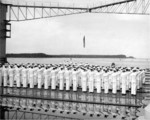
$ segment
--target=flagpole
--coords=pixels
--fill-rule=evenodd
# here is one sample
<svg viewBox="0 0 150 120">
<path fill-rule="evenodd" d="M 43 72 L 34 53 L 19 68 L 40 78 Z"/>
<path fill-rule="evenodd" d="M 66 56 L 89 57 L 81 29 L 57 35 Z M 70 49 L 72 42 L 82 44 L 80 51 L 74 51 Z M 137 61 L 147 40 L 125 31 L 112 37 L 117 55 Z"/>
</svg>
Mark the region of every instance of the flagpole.
<svg viewBox="0 0 150 120">
<path fill-rule="evenodd" d="M 85 48 L 85 35 L 83 38 L 83 48 Z"/>
<path fill-rule="evenodd" d="M 85 55 L 87 55 L 86 43 L 85 34 L 83 37 L 83 50 Z"/>
</svg>

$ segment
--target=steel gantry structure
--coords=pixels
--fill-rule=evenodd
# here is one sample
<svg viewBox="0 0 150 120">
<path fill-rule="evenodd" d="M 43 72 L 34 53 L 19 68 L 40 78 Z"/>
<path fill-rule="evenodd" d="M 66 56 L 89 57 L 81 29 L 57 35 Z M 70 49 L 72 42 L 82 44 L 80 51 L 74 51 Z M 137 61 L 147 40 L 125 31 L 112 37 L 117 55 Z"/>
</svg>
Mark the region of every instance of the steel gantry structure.
<svg viewBox="0 0 150 120">
<path fill-rule="evenodd" d="M 110 1 L 109 2 L 99 3 L 96 5 L 90 6 L 92 5 L 84 5 L 78 6 L 74 4 L 70 5 L 70 6 L 68 5 L 56 3 L 46 3 L 28 2 L 21 2 L 6 0 L 2 0 L 2 2 L 0 2 L 6 6 L 7 6 L 8 12 L 8 21 L 20 21 L 37 19 L 54 17 L 58 16 L 62 16 L 74 14 L 87 13 L 104 13 L 131 14 L 138 14 L 149 15 L 150 13 L 149 4 L 150 6 L 150 0 L 115 0 L 114 2 Z"/>
<path fill-rule="evenodd" d="M 47 18 L 70 15 L 74 14 L 89 13 L 104 13 L 125 14 L 132 14 L 145 15 L 149 15 L 150 13 L 150 0 L 108 0 L 104 2 L 99 2 L 93 5 L 94 4 L 84 5 L 77 5 L 73 4 L 71 5 L 56 3 L 33 2 L 29 2 L 18 0 L 0 0 L 0 63 L 4 63 L 7 61 L 6 58 L 6 38 L 10 38 L 11 36 L 11 21 L 22 21 L 39 19 L 46 18 Z M 28 111 L 24 110 L 16 111 L 16 110 L 5 107 L 0 106 L 0 119 L 5 117 L 7 115 L 6 119 L 16 119 L 14 118 L 21 119 L 25 119 L 27 115 L 29 118 L 27 119 L 50 119 L 48 118 L 55 119 L 55 118 L 62 119 L 71 119 L 71 117 L 66 117 L 66 115 L 67 114 L 63 115 L 59 113 L 60 117 L 53 115 L 53 111 L 50 116 L 50 114 L 43 112 L 42 113 L 38 111 Z M 3 90 L 8 90 L 7 88 L 3 89 L 0 85 L 0 104 L 2 104 L 2 97 L 3 93 L 7 93 L 8 92 Z M 129 105 L 121 104 L 123 106 L 130 107 L 128 106 L 137 107 L 141 106 L 134 101 L 132 101 L 136 104 Z M 93 102 L 89 101 L 88 102 L 84 101 L 83 103 L 98 104 Z M 32 97 L 27 95 L 25 99 L 32 99 L 33 95 Z M 19 97 L 18 93 L 13 92 L 15 96 Z M 77 100 L 74 102 L 79 102 L 78 103 L 82 101 L 81 99 Z M 120 104 L 116 104 L 108 103 L 111 105 L 119 105 L 120 107 Z M 139 93 L 138 100 L 142 99 Z M 42 99 L 42 97 L 38 96 L 40 97 L 34 98 L 37 99 Z M 75 114 L 73 119 L 78 119 Z M 46 100 L 54 100 L 53 98 L 49 98 Z M 68 100 L 64 100 L 64 102 L 67 101 L 72 102 L 74 101 Z M 12 96 L 8 95 L 5 96 L 9 97 L 13 97 L 13 94 Z M 19 99 L 24 98 L 22 95 Z M 17 118 L 18 113 L 19 117 Z M 103 102 L 100 104 L 104 104 Z M 17 90 L 12 89 L 15 91 Z M 60 99 L 54 99 L 59 100 Z"/>
<path fill-rule="evenodd" d="M 106 4 L 102 4 L 102 5 L 90 8 L 90 10 L 94 13 L 113 13 L 117 14 L 115 13 L 120 14 L 134 14 L 149 15 L 150 13 L 150 8 L 149 10 L 150 1 L 148 0 L 124 0 L 120 1 L 117 1 L 113 3 Z"/>
</svg>

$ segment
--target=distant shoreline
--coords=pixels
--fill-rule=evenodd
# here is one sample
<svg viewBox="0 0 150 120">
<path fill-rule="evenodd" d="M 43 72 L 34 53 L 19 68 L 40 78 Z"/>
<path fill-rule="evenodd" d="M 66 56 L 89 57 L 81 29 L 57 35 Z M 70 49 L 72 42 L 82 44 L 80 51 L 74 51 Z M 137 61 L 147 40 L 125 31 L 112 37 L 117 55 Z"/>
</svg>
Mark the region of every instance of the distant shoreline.
<svg viewBox="0 0 150 120">
<path fill-rule="evenodd" d="M 5 56 L 7 56 L 7 58 L 122 58 L 127 59 L 125 58 L 130 58 L 134 59 L 134 57 L 133 56 L 127 57 L 127 56 L 122 54 L 118 55 L 76 55 L 78 54 L 70 55 L 50 55 L 42 53 L 23 53 L 15 54 L 17 53 L 13 54 L 15 53 L 9 53 Z"/>
</svg>

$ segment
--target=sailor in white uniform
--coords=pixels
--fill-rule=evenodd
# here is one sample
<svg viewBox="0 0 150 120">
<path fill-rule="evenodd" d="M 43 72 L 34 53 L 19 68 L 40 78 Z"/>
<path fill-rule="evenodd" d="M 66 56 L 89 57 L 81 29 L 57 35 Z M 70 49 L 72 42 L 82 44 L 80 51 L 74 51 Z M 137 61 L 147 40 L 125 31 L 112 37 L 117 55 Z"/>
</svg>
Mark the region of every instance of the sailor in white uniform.
<svg viewBox="0 0 150 120">
<path fill-rule="evenodd" d="M 64 75 L 66 83 L 66 90 L 70 90 L 70 70 L 71 69 L 67 68 L 64 73 Z"/>
<path fill-rule="evenodd" d="M 2 85 L 2 65 L 0 63 L 0 88 Z"/>
<path fill-rule="evenodd" d="M 143 85 L 145 82 L 145 69 L 144 71 L 143 69 L 141 74 L 143 75 L 141 75 L 142 83 Z"/>
<path fill-rule="evenodd" d="M 8 85 L 8 66 L 4 65 L 3 66 L 2 70 L 3 78 L 3 85 L 4 87 Z"/>
<path fill-rule="evenodd" d="M 122 71 L 118 69 L 116 73 L 117 75 L 116 74 L 117 80 L 117 90 L 120 90 L 121 89 L 121 85 L 120 81 L 121 83 L 120 76 Z"/>
<path fill-rule="evenodd" d="M 132 71 L 134 72 L 130 75 L 131 79 L 131 93 L 132 95 L 136 95 L 137 87 L 137 71 L 135 70 Z"/>
<path fill-rule="evenodd" d="M 64 69 L 62 68 L 61 67 L 58 73 L 59 85 L 59 90 L 64 90 Z"/>
<path fill-rule="evenodd" d="M 98 70 L 95 75 L 95 84 L 97 92 L 97 93 L 101 93 L 102 83 L 102 79 L 103 71 L 99 70 Z"/>
<path fill-rule="evenodd" d="M 80 67 L 77 69 L 78 75 L 77 77 L 78 81 L 78 86 L 81 87 L 82 87 L 81 79 L 81 75 L 82 69 Z"/>
<path fill-rule="evenodd" d="M 126 89 L 128 92 L 131 87 L 130 86 L 130 74 L 132 73 L 128 67 L 126 70 L 127 77 L 126 80 Z"/>
<path fill-rule="evenodd" d="M 52 90 L 56 89 L 57 79 L 56 81 L 57 74 L 57 70 L 58 69 L 54 68 L 53 69 L 51 72 L 51 89 L 54 89 Z"/>
<path fill-rule="evenodd" d="M 9 80 L 9 85 L 10 87 L 14 87 L 14 70 L 13 66 L 10 66 L 8 70 Z"/>
<path fill-rule="evenodd" d="M 109 81 L 108 82 L 109 86 L 109 90 L 112 90 L 112 78 L 113 70 L 111 68 L 109 71 Z"/>
<path fill-rule="evenodd" d="M 143 69 L 141 69 L 141 80 L 140 85 L 142 88 L 142 85 L 145 81 L 145 70 Z"/>
<path fill-rule="evenodd" d="M 23 84 L 22 82 L 24 88 L 25 86 L 25 89 L 28 85 L 28 81 L 27 77 L 28 79 L 27 72 L 28 71 L 26 67 L 27 66 L 23 66 L 22 71 L 22 78 Z"/>
<path fill-rule="evenodd" d="M 53 69 L 52 65 L 51 67 L 50 65 L 48 68 L 48 80 L 49 78 L 48 82 L 49 81 L 48 85 L 50 86 L 48 87 L 51 87 L 51 83 L 52 77 L 51 76 L 51 72 Z"/>
<path fill-rule="evenodd" d="M 140 89 L 142 86 L 141 82 L 142 83 L 141 81 L 142 75 L 141 73 L 142 73 L 140 69 L 138 69 L 137 76 L 137 89 Z"/>
<path fill-rule="evenodd" d="M 122 91 L 122 94 L 126 94 L 126 84 L 127 78 L 127 74 L 125 70 L 123 70 L 120 76 L 121 83 L 120 81 L 121 85 Z"/>
<path fill-rule="evenodd" d="M 29 71 L 29 82 L 30 88 L 34 88 L 34 78 L 33 80 L 34 76 L 34 70 L 32 66 L 28 69 Z"/>
<path fill-rule="evenodd" d="M 20 87 L 22 87 L 23 83 L 23 79 L 22 74 L 23 66 L 25 65 L 21 64 L 20 65 Z"/>
<path fill-rule="evenodd" d="M 38 88 L 41 89 L 42 87 L 43 74 L 43 72 L 42 67 L 39 67 L 38 71 L 37 69 L 37 74 L 38 84 Z"/>
<path fill-rule="evenodd" d="M 76 68 L 75 68 L 72 73 L 73 85 L 73 91 L 77 91 L 78 85 L 78 72 Z"/>
<path fill-rule="evenodd" d="M 115 94 L 117 93 L 117 76 L 116 71 L 115 69 L 112 75 L 112 93 Z"/>
<path fill-rule="evenodd" d="M 94 92 L 94 78 L 93 69 L 91 69 L 88 73 L 88 84 L 89 92 Z"/>
<path fill-rule="evenodd" d="M 37 78 L 38 74 L 37 76 L 38 67 L 36 66 L 32 69 L 34 69 L 33 72 L 33 77 L 34 85 L 37 85 L 38 81 L 37 83 L 38 77 Z"/>
<path fill-rule="evenodd" d="M 97 69 L 95 67 L 93 73 L 94 85 L 94 89 L 98 88 L 95 86 L 97 86 L 96 83 L 97 83 L 96 80 Z"/>
<path fill-rule="evenodd" d="M 46 67 L 43 72 L 44 82 L 44 89 L 48 89 L 49 85 L 49 73 L 47 72 L 49 72 L 47 67 Z"/>
<path fill-rule="evenodd" d="M 82 92 L 86 92 L 87 90 L 87 73 L 86 69 L 83 69 L 81 73 L 81 80 L 82 88 Z"/>
<path fill-rule="evenodd" d="M 19 87 L 21 86 L 21 79 L 20 66 L 18 65 L 16 65 L 15 70 L 15 74 L 14 79 L 18 88 Z"/>
<path fill-rule="evenodd" d="M 109 88 L 109 74 L 108 70 L 105 70 L 105 73 L 103 74 L 104 84 L 104 93 L 108 93 L 109 91 L 108 92 Z"/>
</svg>

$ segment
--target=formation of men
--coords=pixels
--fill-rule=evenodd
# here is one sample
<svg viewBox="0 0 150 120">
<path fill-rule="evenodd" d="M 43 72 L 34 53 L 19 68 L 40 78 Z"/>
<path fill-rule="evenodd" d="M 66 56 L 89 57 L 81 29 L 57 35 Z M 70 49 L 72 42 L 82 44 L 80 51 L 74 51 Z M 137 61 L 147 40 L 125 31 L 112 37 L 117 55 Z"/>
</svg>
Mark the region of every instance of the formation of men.
<svg viewBox="0 0 150 120">
<path fill-rule="evenodd" d="M 12 87 L 25 87 L 34 88 L 36 87 L 40 89 L 44 86 L 44 89 L 51 89 L 55 90 L 56 89 L 69 91 L 71 88 L 73 91 L 77 91 L 80 87 L 81 88 L 83 92 L 96 92 L 101 94 L 102 90 L 107 94 L 111 90 L 113 94 L 116 94 L 118 90 L 120 90 L 122 94 L 126 94 L 127 91 L 131 91 L 131 95 L 136 95 L 136 91 L 142 87 L 142 85 L 145 81 L 144 77 L 145 73 L 145 69 L 140 69 L 137 67 L 117 67 L 93 65 L 80 63 L 65 62 L 67 63 L 55 64 L 33 64 L 35 63 L 29 64 L 31 63 L 25 64 L 5 64 L 0 66 L 0 85 Z"/>
<path fill-rule="evenodd" d="M 100 93 L 104 92 L 106 95 L 111 91 L 115 96 L 118 91 L 125 95 L 127 91 L 130 91 L 133 96 L 131 97 L 135 97 L 137 90 L 140 89 L 145 81 L 144 77 L 145 73 L 145 69 L 140 69 L 136 67 L 117 67 L 92 65 L 80 63 L 76 63 L 66 62 L 67 63 L 57 64 L 6 64 L 0 67 L 0 86 L 2 85 L 5 87 L 12 87 L 35 88 L 42 89 L 40 88 L 58 90 L 63 91 L 61 90 L 71 91 L 69 90 L 75 91 L 82 90 L 82 94 L 80 96 L 81 101 L 92 101 L 95 99 L 96 102 L 106 103 L 123 104 L 129 104 L 134 103 L 134 99 L 131 99 L 125 102 L 125 98 L 120 98 L 120 101 L 118 102 L 115 97 L 111 98 L 109 97 L 103 96 L 100 102 L 100 97 L 99 95 L 95 97 L 91 96 L 92 92 Z M 4 97 L 2 101 L 2 105 L 10 107 L 24 108 L 35 109 L 43 109 L 46 111 L 50 110 L 54 111 L 67 112 L 71 112 L 75 113 L 80 112 L 84 114 L 89 113 L 89 114 L 106 115 L 112 114 L 113 115 L 120 115 L 125 116 L 130 114 L 130 115 L 134 116 L 136 111 L 135 107 L 128 108 L 124 106 L 107 105 L 97 104 L 92 104 L 63 101 L 44 100 L 38 99 L 39 100 L 30 99 L 14 98 L 10 98 Z M 64 95 L 59 92 L 59 99 L 66 98 L 64 99 L 69 99 L 69 94 L 68 96 L 67 91 Z M 73 101 L 77 99 L 75 92 L 72 92 Z M 51 97 L 55 96 L 55 92 L 51 90 Z M 86 92 L 90 92 L 91 93 L 87 95 Z"/>
</svg>

